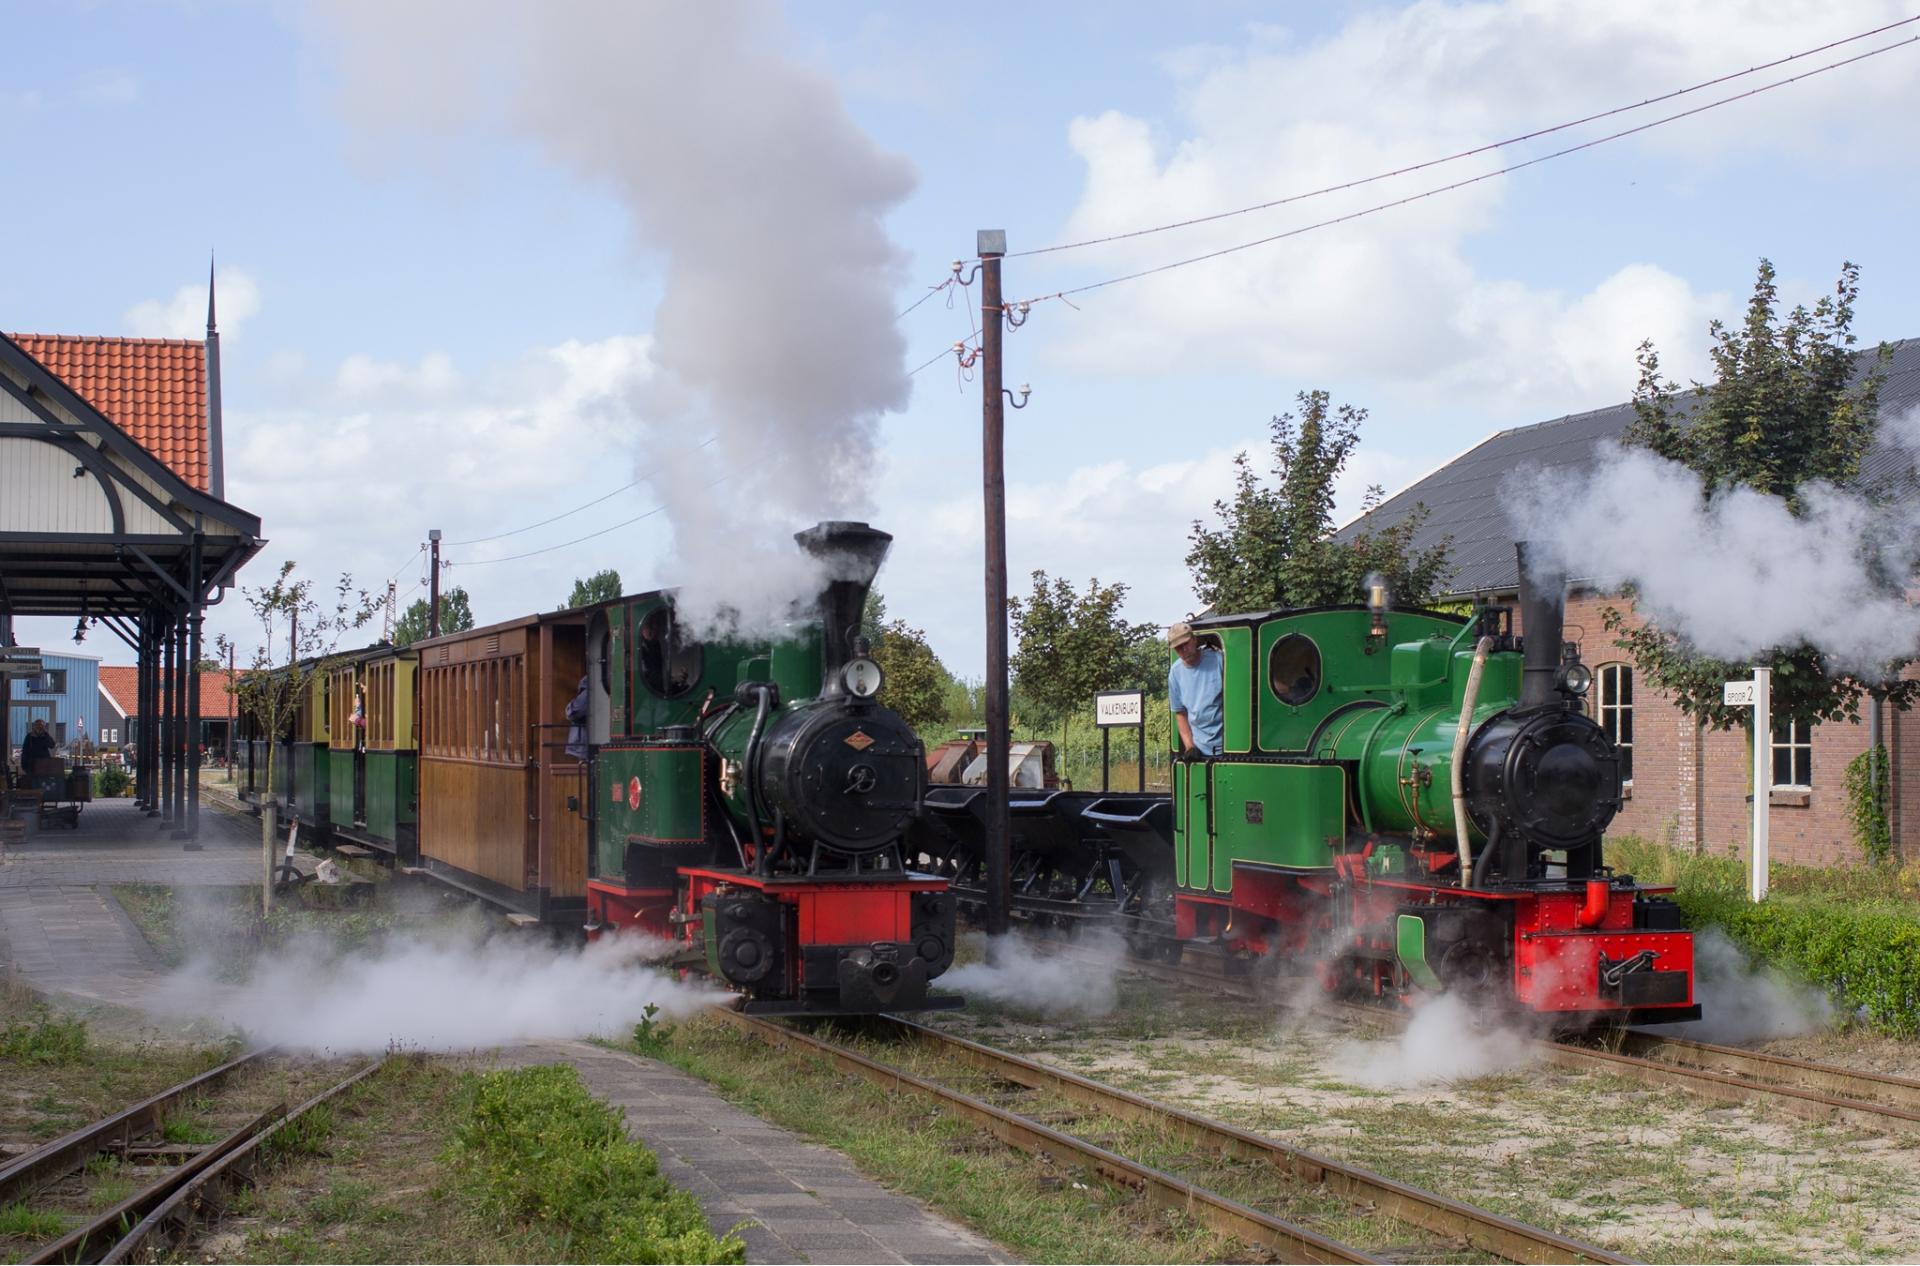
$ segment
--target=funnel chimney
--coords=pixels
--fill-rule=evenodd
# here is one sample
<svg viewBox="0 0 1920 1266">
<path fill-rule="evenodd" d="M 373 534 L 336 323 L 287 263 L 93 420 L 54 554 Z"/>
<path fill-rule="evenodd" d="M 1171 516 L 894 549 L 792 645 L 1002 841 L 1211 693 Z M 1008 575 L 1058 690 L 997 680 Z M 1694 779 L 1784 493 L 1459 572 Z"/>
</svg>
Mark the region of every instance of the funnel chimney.
<svg viewBox="0 0 1920 1266">
<path fill-rule="evenodd" d="M 1556 702 L 1555 681 L 1562 653 L 1565 579 L 1558 571 L 1543 568 L 1527 541 L 1515 543 L 1518 566 L 1518 597 L 1524 653 L 1523 676 L 1519 705 L 1523 710 Z"/>
<path fill-rule="evenodd" d="M 892 536 L 863 522 L 825 521 L 796 534 L 795 539 L 806 552 L 824 564 L 827 580 L 820 598 L 820 613 L 824 628 L 824 677 L 830 692 L 838 687 L 838 670 L 853 656 L 853 640 L 858 634 L 868 593 L 891 544 Z"/>
</svg>

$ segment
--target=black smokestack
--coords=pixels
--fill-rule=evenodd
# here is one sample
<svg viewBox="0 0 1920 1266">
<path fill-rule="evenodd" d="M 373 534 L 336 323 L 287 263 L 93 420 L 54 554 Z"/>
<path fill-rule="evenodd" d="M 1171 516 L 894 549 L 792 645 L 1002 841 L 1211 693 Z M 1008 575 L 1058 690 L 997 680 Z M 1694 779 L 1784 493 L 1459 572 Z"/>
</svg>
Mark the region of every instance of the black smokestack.
<svg viewBox="0 0 1920 1266">
<path fill-rule="evenodd" d="M 1556 702 L 1555 681 L 1562 654 L 1565 580 L 1557 569 L 1547 570 L 1533 556 L 1529 542 L 1517 542 L 1518 590 L 1524 657 L 1523 682 L 1518 706 L 1524 710 Z"/>
<path fill-rule="evenodd" d="M 892 536 L 863 522 L 825 521 L 796 534 L 795 539 L 807 553 L 823 562 L 828 579 L 818 602 L 825 631 L 823 667 L 830 692 L 838 681 L 837 670 L 853 656 L 853 639 L 858 635 L 867 595 L 892 542 Z"/>
</svg>

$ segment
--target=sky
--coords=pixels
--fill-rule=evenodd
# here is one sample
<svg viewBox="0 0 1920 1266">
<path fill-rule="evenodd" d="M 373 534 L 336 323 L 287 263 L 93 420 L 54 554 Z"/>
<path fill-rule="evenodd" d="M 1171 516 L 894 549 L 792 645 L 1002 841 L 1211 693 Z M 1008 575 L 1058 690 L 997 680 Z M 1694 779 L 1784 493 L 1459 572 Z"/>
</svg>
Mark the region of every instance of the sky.
<svg viewBox="0 0 1920 1266">
<path fill-rule="evenodd" d="M 27 5 L 9 16 L 20 57 L 0 94 L 16 189 L 0 206 L 0 330 L 200 338 L 209 252 L 217 255 L 229 500 L 261 516 L 269 543 L 240 581 L 257 586 L 291 558 L 303 575 L 420 597 L 430 527 L 482 624 L 559 606 L 576 578 L 612 566 L 630 593 L 679 582 L 733 608 L 780 595 L 786 534 L 822 517 L 868 519 L 897 537 L 879 588 L 961 677 L 982 673 L 980 388 L 949 351 L 969 335 L 979 289 L 931 291 L 973 256 L 977 229 L 1005 229 L 1011 252 L 1162 226 L 1372 177 L 1668 93 L 1913 16 L 1882 2 L 1258 4 L 974 4 L 963 12 L 876 4 L 374 3 L 137 2 Z M 1369 483 L 1395 490 L 1495 431 L 1625 400 L 1644 338 L 1680 378 L 1705 373 L 1708 321 L 1738 315 L 1762 255 L 1774 260 L 1787 299 L 1812 301 L 1851 259 L 1863 269 L 1856 329 L 1867 340 L 1920 336 L 1920 244 L 1911 228 L 1919 182 L 1905 120 L 1920 114 L 1920 44 L 1505 175 L 1498 169 L 1912 37 L 1917 24 L 1684 97 L 1386 180 L 1181 229 L 1006 261 L 1006 296 L 1032 299 L 1284 233 L 1281 240 L 1034 306 L 1007 340 L 1006 383 L 1032 395 L 1006 418 L 1010 572 L 1128 583 L 1132 619 L 1168 623 L 1197 607 L 1183 560 L 1191 527 L 1229 488 L 1236 451 L 1264 459 L 1268 420 L 1313 388 L 1370 410 L 1340 501 L 1350 513 Z M 67 622 L 20 621 L 21 642 L 131 660 L 102 630 L 74 649 Z M 208 619 L 248 652 L 260 639 L 237 595 Z M 1311 225 L 1479 176 L 1472 184 L 1317 230 Z"/>
</svg>

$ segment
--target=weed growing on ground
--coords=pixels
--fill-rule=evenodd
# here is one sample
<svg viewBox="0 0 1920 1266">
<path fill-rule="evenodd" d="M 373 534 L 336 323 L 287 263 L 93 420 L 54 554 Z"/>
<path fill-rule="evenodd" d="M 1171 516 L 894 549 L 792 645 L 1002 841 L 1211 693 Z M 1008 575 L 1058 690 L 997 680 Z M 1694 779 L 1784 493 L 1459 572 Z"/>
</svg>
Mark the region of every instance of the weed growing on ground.
<svg viewBox="0 0 1920 1266">
<path fill-rule="evenodd" d="M 634 1027 L 632 1044 L 639 1053 L 652 1057 L 658 1057 L 672 1040 L 676 1026 L 658 1022 L 659 1007 L 653 1003 L 644 1006 L 642 1020 Z"/>
<path fill-rule="evenodd" d="M 534 1221 L 564 1231 L 574 1260 L 618 1262 L 744 1262 L 745 1248 L 738 1234 L 714 1237 L 696 1200 L 664 1179 L 654 1153 L 627 1137 L 620 1113 L 593 1099 L 570 1066 L 558 1065 L 472 1074 L 466 1090 L 466 1117 L 456 1131 L 447 1159 L 471 1183 L 482 1206 L 505 1221 Z"/>
<path fill-rule="evenodd" d="M 85 1058 L 90 1048 L 85 1021 L 55 1015 L 43 1006 L 38 1006 L 22 1017 L 9 1018 L 0 1029 L 0 1059 L 31 1065 L 73 1064 Z"/>
<path fill-rule="evenodd" d="M 64 1232 L 66 1222 L 59 1214 L 48 1211 L 31 1209 L 24 1201 L 0 1206 L 0 1238 L 16 1237 L 38 1241 L 52 1238 Z"/>
</svg>

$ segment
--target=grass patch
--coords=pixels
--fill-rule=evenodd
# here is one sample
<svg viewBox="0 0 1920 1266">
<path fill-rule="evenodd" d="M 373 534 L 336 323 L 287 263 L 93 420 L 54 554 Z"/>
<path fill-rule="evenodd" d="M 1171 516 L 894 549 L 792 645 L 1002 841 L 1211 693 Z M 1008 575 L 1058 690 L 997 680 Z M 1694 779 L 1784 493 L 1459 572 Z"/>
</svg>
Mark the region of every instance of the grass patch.
<svg viewBox="0 0 1920 1266">
<path fill-rule="evenodd" d="M 1178 1212 L 1152 1208 L 1142 1196 L 1111 1187 L 1097 1177 L 1012 1151 L 947 1111 L 908 1095 L 893 1095 L 807 1056 L 774 1050 L 714 1020 L 704 1018 L 681 1024 L 654 1056 L 703 1079 L 726 1098 L 761 1116 L 847 1154 L 862 1170 L 894 1189 L 918 1198 L 1008 1248 L 1018 1260 L 1093 1262 L 1201 1262 L 1234 1259 L 1245 1247 L 1201 1228 Z"/>
<path fill-rule="evenodd" d="M 561 1230 L 577 1260 L 621 1262 L 744 1262 L 744 1244 L 736 1234 L 714 1237 L 693 1195 L 678 1190 L 661 1175 L 655 1154 L 626 1135 L 622 1114 L 592 1098 L 571 1066 L 559 1065 L 495 1071 L 474 1077 L 468 1085 L 463 1123 L 453 1137 L 452 1165 L 472 1183 L 472 1195 L 485 1211 L 506 1221 L 529 1221 Z"/>
<path fill-rule="evenodd" d="M 378 1071 L 338 1098 L 304 1116 L 276 1140 L 259 1186 L 241 1195 L 229 1211 L 236 1220 L 179 1249 L 178 1261 L 385 1263 L 411 1261 L 502 1262 L 646 1261 L 664 1259 L 594 1255 L 626 1251 L 596 1246 L 566 1219 L 510 1212 L 482 1194 L 482 1183 L 467 1161 L 494 1155 L 495 1126 L 474 1126 L 481 1076 L 430 1056 L 391 1056 Z M 535 1111 L 521 1120 L 533 1133 L 516 1136 L 529 1156 L 550 1145 L 554 1154 L 528 1163 L 555 1163 L 578 1171 L 583 1184 L 599 1181 L 617 1166 L 588 1173 L 578 1136 L 549 1113 Z M 641 1209 L 641 1193 L 610 1194 L 603 1186 L 594 1198 L 604 1210 L 620 1216 Z M 559 1208 L 589 1198 L 586 1188 L 556 1193 Z M 455 1141 L 478 1127 L 474 1152 Z M 509 1162 L 495 1161 L 506 1178 Z"/>
<path fill-rule="evenodd" d="M 157 884 L 115 885 L 112 892 L 162 960 L 177 968 L 193 957 L 216 963 L 221 979 L 242 980 L 261 954 L 322 936 L 334 952 L 349 952 L 371 945 L 396 927 L 397 916 L 392 910 L 376 907 L 350 908 L 308 908 L 303 895 L 281 901 L 267 916 L 260 915 L 258 887 L 215 887 L 177 889 Z"/>
<path fill-rule="evenodd" d="M 39 1142 L 58 1136 L 180 1082 L 231 1057 L 227 1046 L 186 1046 L 152 1043 L 124 1044 L 94 1035 L 83 1021 L 60 1015 L 27 989 L 11 984 L 0 987 L 0 1139 Z"/>
<path fill-rule="evenodd" d="M 0 1032 L 0 1060 L 23 1065 L 74 1064 L 86 1058 L 90 1048 L 85 1021 L 56 1015 L 41 1005 L 31 1008 L 26 1014 L 8 1017 Z"/>
<path fill-rule="evenodd" d="M 35 1241 L 51 1239 L 63 1233 L 66 1227 L 65 1219 L 55 1213 L 31 1208 L 23 1201 L 0 1206 L 0 1238 L 20 1238 Z"/>
</svg>

